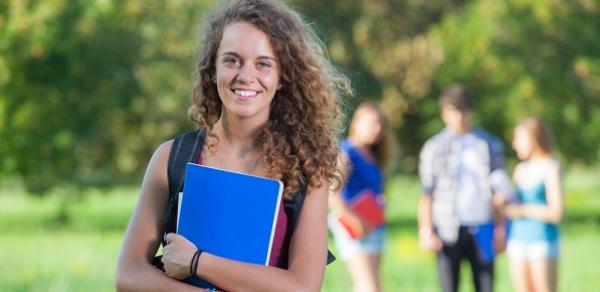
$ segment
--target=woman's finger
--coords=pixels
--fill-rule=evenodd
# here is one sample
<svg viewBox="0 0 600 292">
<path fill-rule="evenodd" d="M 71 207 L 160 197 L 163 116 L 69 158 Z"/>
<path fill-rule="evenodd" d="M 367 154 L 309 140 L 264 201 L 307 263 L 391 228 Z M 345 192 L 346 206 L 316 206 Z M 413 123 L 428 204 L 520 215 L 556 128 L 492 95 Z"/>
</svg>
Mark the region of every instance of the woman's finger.
<svg viewBox="0 0 600 292">
<path fill-rule="evenodd" d="M 174 233 L 168 233 L 165 238 L 167 244 L 169 244 L 176 238 L 176 234 Z"/>
</svg>

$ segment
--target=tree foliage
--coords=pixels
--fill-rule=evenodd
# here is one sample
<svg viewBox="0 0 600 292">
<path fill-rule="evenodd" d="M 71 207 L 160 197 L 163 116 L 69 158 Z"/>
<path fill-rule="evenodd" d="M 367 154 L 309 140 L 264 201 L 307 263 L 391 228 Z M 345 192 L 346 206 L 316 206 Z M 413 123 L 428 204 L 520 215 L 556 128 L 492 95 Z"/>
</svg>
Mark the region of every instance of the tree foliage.
<svg viewBox="0 0 600 292">
<path fill-rule="evenodd" d="M 191 91 L 194 51 L 197 46 L 197 24 L 207 3 L 200 1 L 60 1 L 14 1 L 2 1 L 0 9 L 0 139 L 0 167 L 4 175 L 18 174 L 26 178 L 26 186 L 33 191 L 40 191 L 57 183 L 66 181 L 78 184 L 110 182 L 138 176 L 152 151 L 159 143 L 187 126 L 185 113 Z"/>
<path fill-rule="evenodd" d="M 600 106 L 600 3 L 591 0 L 561 1 L 376 0 L 336 1 L 289 0 L 312 23 L 325 42 L 333 59 L 352 79 L 358 95 L 345 103 L 348 114 L 363 99 L 379 99 L 393 126 L 402 150 L 402 170 L 413 171 L 422 142 L 442 127 L 438 115 L 437 96 L 443 87 L 454 81 L 465 82 L 476 97 L 476 121 L 508 142 L 514 125 L 522 116 L 540 115 L 554 128 L 563 158 L 571 161 L 596 162 L 600 155 Z M 0 177 L 21 176 L 30 190 L 41 191 L 58 183 L 95 184 L 139 177 L 152 151 L 163 141 L 192 126 L 186 119 L 192 88 L 195 50 L 198 45 L 197 27 L 210 1 L 108 0 L 85 1 L 49 0 L 9 0 L 0 2 Z"/>
<path fill-rule="evenodd" d="M 478 121 L 508 141 L 512 135 L 512 129 L 517 121 L 527 116 L 534 115 L 543 118 L 554 130 L 562 154 L 568 160 L 592 163 L 600 157 L 598 143 L 600 139 L 600 73 L 600 5 L 593 1 L 484 1 L 473 2 L 461 13 L 448 16 L 441 25 L 432 29 L 431 34 L 444 50 L 444 61 L 436 70 L 433 83 L 435 89 L 455 80 L 463 80 L 477 96 Z"/>
</svg>

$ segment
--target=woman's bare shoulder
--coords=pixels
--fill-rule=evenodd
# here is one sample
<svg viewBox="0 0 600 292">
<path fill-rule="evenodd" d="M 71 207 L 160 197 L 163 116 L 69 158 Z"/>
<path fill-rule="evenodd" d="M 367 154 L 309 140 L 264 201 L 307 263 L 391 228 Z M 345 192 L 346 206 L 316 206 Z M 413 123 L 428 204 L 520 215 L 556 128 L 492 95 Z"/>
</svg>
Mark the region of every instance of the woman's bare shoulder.
<svg viewBox="0 0 600 292">
<path fill-rule="evenodd" d="M 173 143 L 173 139 L 171 139 L 160 144 L 155 151 L 153 156 L 153 160 L 156 156 L 156 159 L 165 160 L 169 161 L 168 160 Z"/>
<path fill-rule="evenodd" d="M 169 140 L 162 143 L 157 147 L 152 156 L 148 164 L 146 171 L 142 188 L 142 192 L 149 191 L 154 194 L 156 190 L 161 193 L 168 189 L 168 170 L 167 172 L 169 157 L 173 142 L 173 140 Z M 149 185 L 149 188 L 145 187 Z"/>
</svg>

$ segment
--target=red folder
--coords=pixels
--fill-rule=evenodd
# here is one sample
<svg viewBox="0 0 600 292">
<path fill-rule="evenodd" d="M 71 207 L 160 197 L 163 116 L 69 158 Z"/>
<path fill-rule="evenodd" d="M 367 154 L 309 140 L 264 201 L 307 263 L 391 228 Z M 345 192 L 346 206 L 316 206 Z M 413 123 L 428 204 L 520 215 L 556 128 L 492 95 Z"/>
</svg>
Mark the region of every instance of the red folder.
<svg viewBox="0 0 600 292">
<path fill-rule="evenodd" d="M 375 194 L 370 190 L 364 190 L 355 197 L 350 203 L 350 207 L 355 214 L 365 222 L 370 229 L 372 229 L 381 226 L 385 221 L 383 208 L 377 201 Z M 359 227 L 354 225 L 353 222 L 342 216 L 338 219 L 342 225 L 348 232 L 352 238 L 358 239 L 366 235 L 362 233 Z"/>
</svg>

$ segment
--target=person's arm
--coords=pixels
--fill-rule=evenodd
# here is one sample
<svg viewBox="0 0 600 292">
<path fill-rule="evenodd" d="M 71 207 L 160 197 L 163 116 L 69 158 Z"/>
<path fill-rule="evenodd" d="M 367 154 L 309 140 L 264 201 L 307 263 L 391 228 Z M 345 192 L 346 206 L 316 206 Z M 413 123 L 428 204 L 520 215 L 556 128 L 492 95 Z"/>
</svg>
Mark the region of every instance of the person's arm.
<svg viewBox="0 0 600 292">
<path fill-rule="evenodd" d="M 329 201 L 330 205 L 336 214 L 337 214 L 347 222 L 354 228 L 357 233 L 356 235 L 359 239 L 370 232 L 370 228 L 367 222 L 358 216 L 350 207 L 343 198 L 340 190 L 330 192 Z"/>
<path fill-rule="evenodd" d="M 204 252 L 198 259 L 197 276 L 227 291 L 320 291 L 324 275 L 327 256 L 327 213 L 328 185 L 323 182 L 323 186 L 317 189 L 309 190 L 306 196 L 299 221 L 290 243 L 288 269 L 244 263 L 223 258 Z M 165 247 L 163 259 L 165 266 L 166 273 L 173 278 L 180 279 L 189 276 L 189 268 L 192 256 L 197 248 L 181 235 L 169 234 L 168 239 L 169 244 Z"/>
<path fill-rule="evenodd" d="M 520 204 L 521 203 L 516 200 L 513 200 L 506 202 L 507 204 L 504 210 L 504 213 L 507 218 L 511 219 L 515 219 L 521 216 L 518 213 L 520 208 Z M 522 164 L 518 163 L 515 168 L 513 172 L 512 181 L 518 185 L 521 178 L 521 174 Z"/>
<path fill-rule="evenodd" d="M 329 205 L 335 213 L 342 217 L 354 227 L 357 228 L 358 237 L 361 237 L 369 232 L 369 225 L 354 212 L 343 198 L 342 195 L 342 186 L 336 190 L 330 190 Z M 346 183 L 351 170 L 351 166 L 349 157 L 347 153 L 342 151 L 340 154 L 338 161 L 338 165 L 342 178 L 341 185 L 347 184 Z"/>
<path fill-rule="evenodd" d="M 511 180 L 505 168 L 505 157 L 502 142 L 498 139 L 494 137 L 489 141 L 490 157 L 490 174 L 488 178 L 492 189 L 492 203 L 494 226 L 494 241 L 495 251 L 499 253 L 505 250 L 506 244 L 506 216 L 505 211 L 507 202 L 511 200 L 514 195 L 514 189 L 512 185 Z"/>
<path fill-rule="evenodd" d="M 511 206 L 510 211 L 512 217 L 522 217 L 524 216 L 534 218 L 548 222 L 558 224 L 562 218 L 564 210 L 564 200 L 560 173 L 561 171 L 559 165 L 555 164 L 549 171 L 549 173 L 545 180 L 546 194 L 547 204 L 543 205 L 533 204 L 526 204 Z"/>
<path fill-rule="evenodd" d="M 502 253 L 506 248 L 506 219 L 505 210 L 507 201 L 505 196 L 496 194 L 492 199 L 493 206 L 494 228 L 493 236 L 494 242 L 494 249 L 496 253 Z"/>
<path fill-rule="evenodd" d="M 423 194 L 420 199 L 418 207 L 418 215 L 419 237 L 419 242 L 422 249 L 429 251 L 439 251 L 442 247 L 442 243 L 438 236 L 435 234 L 432 219 L 432 209 L 433 199 L 431 194 Z"/>
<path fill-rule="evenodd" d="M 423 189 L 423 193 L 419 201 L 418 208 L 418 212 L 419 242 L 422 249 L 430 251 L 439 251 L 442 247 L 442 243 L 434 231 L 432 208 L 433 204 L 433 192 L 435 188 L 435 177 L 433 171 L 433 155 L 434 153 L 431 142 L 427 142 L 423 148 L 420 155 L 419 168 L 419 174 Z"/>
<path fill-rule="evenodd" d="M 167 171 L 168 159 L 172 141 L 162 144 L 155 152 L 150 161 L 145 175 L 136 209 L 129 224 L 122 247 L 116 270 L 116 291 L 183 291 L 195 289 L 194 287 L 167 277 L 162 271 L 150 264 L 160 244 L 163 230 L 161 220 L 167 207 L 168 197 L 168 186 Z"/>
<path fill-rule="evenodd" d="M 514 189 L 510 179 L 504 167 L 495 169 L 491 174 L 490 178 L 492 185 L 493 192 L 492 199 L 494 226 L 494 231 L 493 235 L 494 239 L 494 245 L 496 253 L 499 253 L 504 251 L 506 247 L 506 212 L 505 212 L 507 204 L 514 195 Z"/>
</svg>

